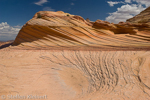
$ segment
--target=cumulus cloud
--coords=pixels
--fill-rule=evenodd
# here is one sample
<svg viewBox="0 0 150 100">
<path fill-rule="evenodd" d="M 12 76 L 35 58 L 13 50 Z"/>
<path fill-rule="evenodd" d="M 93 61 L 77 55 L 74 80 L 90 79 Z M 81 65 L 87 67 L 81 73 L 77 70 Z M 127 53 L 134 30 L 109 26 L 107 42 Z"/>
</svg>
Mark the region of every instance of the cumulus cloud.
<svg viewBox="0 0 150 100">
<path fill-rule="evenodd" d="M 121 1 L 122 2 L 118 2 L 108 1 L 106 2 L 112 7 L 115 5 L 121 3 L 125 3 Z"/>
<path fill-rule="evenodd" d="M 138 3 L 139 4 L 146 5 L 144 6 L 149 7 L 150 5 L 150 0 L 133 0 L 133 1 Z"/>
<path fill-rule="evenodd" d="M 146 6 L 150 4 L 149 3 L 148 1 L 150 0 L 126 0 L 124 1 L 125 5 L 124 3 L 121 7 L 117 8 L 117 11 L 112 13 L 111 14 L 110 12 L 108 17 L 106 17 L 106 21 L 113 22 L 113 23 L 117 23 L 121 21 L 126 21 L 128 19 L 133 17 L 138 14 L 142 11 L 146 9 L 145 5 Z"/>
<path fill-rule="evenodd" d="M 135 15 L 139 14 L 141 11 L 145 9 L 145 7 L 144 9 L 142 5 L 131 4 L 133 5 L 126 4 L 128 5 L 126 5 L 120 6 L 122 7 L 117 9 L 118 11 L 116 12 L 120 13 L 124 14 L 123 13 Z"/>
<path fill-rule="evenodd" d="M 45 7 L 44 6 L 43 11 L 55 11 L 55 9 L 53 9 L 50 7 Z"/>
<path fill-rule="evenodd" d="M 125 0 L 126 3 L 131 3 L 131 0 Z"/>
<path fill-rule="evenodd" d="M 0 41 L 14 40 L 18 33 L 21 28 L 21 26 L 13 26 L 15 27 L 10 26 L 7 22 L 3 22 L 1 23 L 0 24 Z"/>
<path fill-rule="evenodd" d="M 33 3 L 40 6 L 41 6 L 45 3 L 49 1 L 47 0 L 40 0 L 40 1 Z"/>
</svg>

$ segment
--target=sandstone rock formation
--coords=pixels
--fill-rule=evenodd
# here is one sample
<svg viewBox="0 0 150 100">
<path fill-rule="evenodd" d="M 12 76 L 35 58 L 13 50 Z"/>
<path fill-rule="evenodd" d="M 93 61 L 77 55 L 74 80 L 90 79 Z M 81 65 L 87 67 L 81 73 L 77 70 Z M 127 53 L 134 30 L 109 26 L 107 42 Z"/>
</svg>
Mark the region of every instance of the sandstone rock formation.
<svg viewBox="0 0 150 100">
<path fill-rule="evenodd" d="M 119 24 L 115 24 L 104 21 L 98 20 L 94 22 L 84 20 L 82 17 L 62 12 L 39 11 L 41 12 L 36 13 L 34 17 L 23 26 L 15 40 L 12 46 L 0 50 L 0 100 L 11 100 L 9 99 L 22 100 L 30 99 L 37 100 L 99 100 L 150 100 L 150 53 L 150 26 L 147 24 L 136 24 L 120 22 Z"/>
<path fill-rule="evenodd" d="M 150 57 L 150 51 L 96 51 L 92 50 L 88 51 L 78 50 L 33 50 L 16 50 L 5 49 L 7 50 L 2 49 L 0 52 L 0 96 L 4 95 L 5 96 L 11 95 L 14 96 L 18 95 L 23 96 L 31 95 L 36 96 L 34 95 L 43 96 L 47 96 L 47 100 L 150 100 L 150 61 L 149 63 Z M 10 100 L 8 96 L 6 100 Z M 22 100 L 18 98 L 14 100 Z M 34 100 L 39 100 L 38 98 Z"/>
<path fill-rule="evenodd" d="M 13 40 L 9 40 L 11 41 L 1 42 L 0 40 L 0 49 L 7 47 L 13 44 Z"/>
<path fill-rule="evenodd" d="M 110 49 L 114 47 L 119 49 L 138 49 L 149 48 L 150 44 L 149 40 L 150 34 L 149 35 L 150 30 L 150 26 L 146 24 L 137 24 L 123 23 L 115 24 L 104 21 L 98 20 L 94 22 L 87 21 L 82 18 L 82 17 L 65 13 L 61 11 L 56 12 L 46 11 L 41 11 L 37 13 L 36 13 L 33 18 L 26 23 L 20 31 L 13 44 L 13 45 L 17 45 L 17 47 L 31 48 L 36 48 L 40 49 L 52 47 L 83 47 L 87 47 L 106 48 Z M 145 31 L 142 30 L 147 30 Z"/>
<path fill-rule="evenodd" d="M 127 22 L 134 23 L 146 23 L 150 25 L 150 7 L 147 8 L 147 9 L 143 11 L 139 14 L 136 16 L 132 18 L 127 20 Z"/>
</svg>

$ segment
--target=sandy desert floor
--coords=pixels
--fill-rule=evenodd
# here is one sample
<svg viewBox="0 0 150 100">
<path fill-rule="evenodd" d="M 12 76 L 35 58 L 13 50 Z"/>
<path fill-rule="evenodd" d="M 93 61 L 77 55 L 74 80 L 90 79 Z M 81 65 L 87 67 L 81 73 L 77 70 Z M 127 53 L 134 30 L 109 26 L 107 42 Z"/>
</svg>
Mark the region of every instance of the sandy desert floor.
<svg viewBox="0 0 150 100">
<path fill-rule="evenodd" d="M 37 100 L 41 99 L 54 100 L 150 100 L 150 55 L 150 51 L 142 50 L 144 51 L 98 51 L 90 50 L 92 51 L 66 50 L 20 50 L 14 49 L 6 48 L 0 50 L 0 95 L 2 99 L 8 100 L 14 98 L 15 100 L 28 99 L 32 99 Z"/>
</svg>

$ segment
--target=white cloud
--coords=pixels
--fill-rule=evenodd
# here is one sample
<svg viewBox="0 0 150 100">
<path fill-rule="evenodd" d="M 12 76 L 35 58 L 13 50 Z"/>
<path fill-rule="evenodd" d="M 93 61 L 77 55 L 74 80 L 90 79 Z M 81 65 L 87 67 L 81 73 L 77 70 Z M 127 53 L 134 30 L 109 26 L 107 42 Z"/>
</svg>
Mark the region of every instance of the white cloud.
<svg viewBox="0 0 150 100">
<path fill-rule="evenodd" d="M 106 20 L 107 21 L 115 23 L 117 23 L 121 21 L 127 21 L 125 20 L 133 17 L 133 16 L 129 14 L 123 14 L 116 12 L 112 13 L 109 14 L 111 15 L 107 17 Z"/>
<path fill-rule="evenodd" d="M 14 40 L 16 36 L 21 28 L 21 26 L 13 26 L 15 27 L 10 26 L 7 22 L 3 22 L 1 23 L 0 24 L 0 41 Z"/>
<path fill-rule="evenodd" d="M 146 9 L 146 7 L 150 6 L 150 0 L 124 0 L 123 4 L 122 2 L 123 5 L 121 7 L 117 8 L 117 11 L 112 13 L 111 14 L 110 12 L 108 17 L 106 17 L 106 21 L 113 22 L 113 23 L 117 23 L 121 21 L 126 21 L 128 19 L 133 17 L 138 14 L 142 11 Z M 110 6 L 114 6 L 114 4 L 118 4 L 120 2 L 116 2 L 108 1 L 108 2 Z"/>
<path fill-rule="evenodd" d="M 119 8 L 117 8 L 117 11 L 112 13 L 110 13 L 110 14 L 107 18 L 106 16 L 106 21 L 113 22 L 113 23 L 117 23 L 121 21 L 125 21 L 130 18 L 131 18 L 136 15 L 138 14 L 145 9 L 142 5 L 131 4 L 133 5 L 125 4 L 127 5 L 123 5 Z"/>
<path fill-rule="evenodd" d="M 131 3 L 131 0 L 125 0 L 126 3 Z"/>
<path fill-rule="evenodd" d="M 53 9 L 50 7 L 45 7 L 44 6 L 43 11 L 55 11 L 55 9 Z"/>
<path fill-rule="evenodd" d="M 73 3 L 71 3 L 71 5 L 76 5 Z"/>
<path fill-rule="evenodd" d="M 41 6 L 45 3 L 49 1 L 47 0 L 40 0 L 40 1 L 33 3 L 40 6 Z"/>
<path fill-rule="evenodd" d="M 138 3 L 139 4 L 146 5 L 144 6 L 149 7 L 150 5 L 150 0 L 133 0 L 133 1 Z"/>
<path fill-rule="evenodd" d="M 124 13 L 135 15 L 139 14 L 141 11 L 145 9 L 145 7 L 144 9 L 142 5 L 131 4 L 133 5 L 126 4 L 128 5 L 124 5 L 120 7 L 122 8 L 117 8 L 118 11 L 116 12 L 121 13 L 123 14 Z"/>
<path fill-rule="evenodd" d="M 108 1 L 106 2 L 112 7 L 115 5 L 121 3 L 125 3 L 121 1 L 122 2 L 118 2 Z"/>
</svg>

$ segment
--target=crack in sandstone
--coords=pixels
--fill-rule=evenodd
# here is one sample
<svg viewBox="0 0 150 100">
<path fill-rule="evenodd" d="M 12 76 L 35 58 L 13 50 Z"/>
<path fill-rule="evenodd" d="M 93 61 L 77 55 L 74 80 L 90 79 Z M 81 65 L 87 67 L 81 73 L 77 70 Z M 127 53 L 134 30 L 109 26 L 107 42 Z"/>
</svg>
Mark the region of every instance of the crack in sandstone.
<svg viewBox="0 0 150 100">
<path fill-rule="evenodd" d="M 133 76 L 132 68 L 131 64 L 133 63 L 131 59 L 124 58 L 119 57 L 119 55 L 124 54 L 124 52 L 120 53 L 118 52 L 120 51 L 106 53 L 104 52 L 92 52 L 91 54 L 91 51 L 85 53 L 85 54 L 80 51 L 74 51 L 71 53 L 65 53 L 63 50 L 63 52 L 59 54 L 59 57 L 58 56 L 58 54 L 54 53 L 50 56 L 43 57 L 45 58 L 43 59 L 48 60 L 53 63 L 68 67 L 70 66 L 74 67 L 73 66 L 83 72 L 87 78 L 89 82 L 89 87 L 87 91 L 87 93 L 91 93 L 99 91 L 100 92 L 104 94 L 116 94 L 114 91 L 118 90 L 119 87 L 123 89 L 124 92 L 126 87 L 126 89 L 129 89 L 131 86 L 131 91 L 135 89 L 133 89 L 134 87 L 132 86 L 139 86 L 140 83 L 141 85 L 141 80 L 139 76 Z M 143 60 L 139 60 L 140 64 L 139 67 L 142 66 Z M 137 55 L 138 52 L 133 52 L 130 54 L 134 55 Z M 143 90 L 143 88 L 140 89 L 147 95 L 149 95 L 148 93 Z M 129 51 L 128 55 L 124 55 L 124 57 L 129 57 L 127 56 L 131 53 Z M 59 58 L 61 58 L 62 59 L 63 56 L 64 60 L 60 60 Z M 136 80 L 136 77 L 138 77 L 138 80 Z M 129 96 L 125 96 L 128 98 L 129 100 Z M 51 58 L 56 58 L 55 60 Z M 67 55 L 71 55 L 70 57 Z"/>
</svg>

